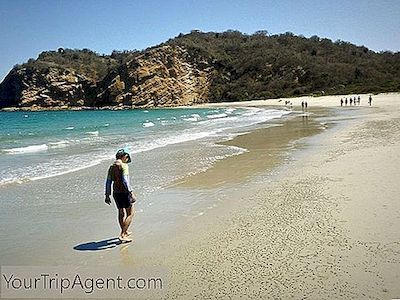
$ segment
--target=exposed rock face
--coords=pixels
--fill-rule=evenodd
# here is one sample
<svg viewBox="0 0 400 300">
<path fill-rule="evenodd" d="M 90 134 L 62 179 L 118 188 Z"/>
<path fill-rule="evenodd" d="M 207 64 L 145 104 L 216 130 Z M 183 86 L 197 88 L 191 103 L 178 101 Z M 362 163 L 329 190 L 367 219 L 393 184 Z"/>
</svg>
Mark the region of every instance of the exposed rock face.
<svg viewBox="0 0 400 300">
<path fill-rule="evenodd" d="M 6 77 L 0 86 L 0 107 L 18 106 L 23 88 L 22 79 L 22 74 L 19 74 L 17 70 L 13 69 Z"/>
<path fill-rule="evenodd" d="M 137 56 L 108 73 L 103 79 L 98 82 L 69 68 L 56 65 L 40 69 L 31 68 L 24 65 L 11 71 L 0 86 L 0 107 L 14 106 L 27 107 L 36 106 L 43 107 L 123 105 L 137 107 L 175 106 L 206 102 L 208 97 L 211 67 L 207 62 L 198 62 L 190 56 L 187 51 L 177 46 L 163 46 L 145 52 Z"/>
<path fill-rule="evenodd" d="M 187 51 L 177 46 L 165 46 L 150 50 L 136 57 L 119 68 L 117 72 L 111 74 L 104 79 L 100 84 L 102 90 L 97 96 L 97 103 L 106 103 L 130 105 L 137 107 L 175 106 L 206 102 L 208 98 L 210 79 L 210 74 L 213 68 L 206 62 L 199 63 L 192 59 Z"/>
<path fill-rule="evenodd" d="M 0 101 L 6 102 L 0 106 L 8 106 L 12 105 L 25 107 L 35 105 L 42 107 L 65 106 L 80 106 L 86 104 L 86 99 L 91 89 L 95 88 L 95 83 L 86 78 L 82 75 L 77 74 L 73 71 L 53 67 L 40 72 L 35 71 L 29 68 L 22 68 L 14 70 L 7 76 L 2 84 L 0 91 Z"/>
</svg>

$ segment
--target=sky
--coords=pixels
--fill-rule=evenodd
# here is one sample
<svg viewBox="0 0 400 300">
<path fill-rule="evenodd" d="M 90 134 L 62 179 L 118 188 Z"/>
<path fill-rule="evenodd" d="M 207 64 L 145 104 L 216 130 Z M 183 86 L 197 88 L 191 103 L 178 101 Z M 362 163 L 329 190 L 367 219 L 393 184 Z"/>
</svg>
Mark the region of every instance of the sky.
<svg viewBox="0 0 400 300">
<path fill-rule="evenodd" d="M 0 0 L 0 82 L 4 78 L 14 65 L 24 63 L 30 58 L 36 58 L 40 52 L 60 48 L 87 48 L 102 54 L 109 54 L 114 50 L 140 50 L 161 43 L 182 33 L 188 33 L 195 28 L 202 31 L 222 32 L 231 29 L 251 34 L 259 30 L 266 30 L 271 34 L 290 32 L 307 37 L 315 35 L 335 41 L 339 39 L 358 45 L 363 45 L 374 51 L 400 51 L 400 0 L 263 0 L 206 0 L 202 1 L 186 0 L 120 0 L 116 1 L 94 0 Z"/>
</svg>

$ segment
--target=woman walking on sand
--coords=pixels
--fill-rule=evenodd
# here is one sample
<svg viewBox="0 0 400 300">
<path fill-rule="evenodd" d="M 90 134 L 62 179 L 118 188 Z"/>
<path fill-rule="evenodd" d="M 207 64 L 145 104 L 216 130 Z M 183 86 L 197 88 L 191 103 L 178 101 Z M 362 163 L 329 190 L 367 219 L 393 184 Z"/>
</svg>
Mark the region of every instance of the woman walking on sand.
<svg viewBox="0 0 400 300">
<path fill-rule="evenodd" d="M 118 218 L 121 232 L 118 238 L 123 242 L 130 242 L 133 240 L 128 236 L 131 234 L 128 230 L 134 214 L 134 208 L 133 204 L 137 200 L 129 184 L 129 172 L 128 165 L 131 161 L 130 154 L 124 149 L 120 149 L 116 154 L 116 159 L 113 164 L 109 168 L 105 188 L 105 201 L 109 206 L 111 203 L 110 197 L 111 193 L 111 184 L 113 189 L 113 195 L 118 211 Z"/>
</svg>

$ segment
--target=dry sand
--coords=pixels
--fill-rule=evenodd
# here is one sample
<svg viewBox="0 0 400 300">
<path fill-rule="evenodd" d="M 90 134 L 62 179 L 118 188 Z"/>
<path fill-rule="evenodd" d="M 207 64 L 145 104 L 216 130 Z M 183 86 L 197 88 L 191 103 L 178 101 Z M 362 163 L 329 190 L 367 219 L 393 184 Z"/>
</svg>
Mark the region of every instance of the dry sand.
<svg viewBox="0 0 400 300">
<path fill-rule="evenodd" d="M 373 107 L 366 106 L 367 96 L 363 94 L 361 107 L 339 107 L 340 116 L 328 123 L 328 130 L 307 140 L 309 148 L 294 153 L 293 159 L 277 169 L 274 173 L 259 177 L 255 188 L 238 190 L 236 195 L 224 200 L 217 208 L 195 219 L 183 229 L 181 235 L 162 244 L 157 256 L 149 255 L 150 263 L 164 265 L 170 270 L 167 299 L 304 299 L 385 299 L 400 298 L 400 171 L 400 94 L 385 94 L 373 96 Z M 309 106 L 335 107 L 339 105 L 340 95 L 307 99 Z M 282 104 L 278 100 L 245 103 L 249 105 Z M 292 99 L 295 108 L 305 98 Z"/>
</svg>

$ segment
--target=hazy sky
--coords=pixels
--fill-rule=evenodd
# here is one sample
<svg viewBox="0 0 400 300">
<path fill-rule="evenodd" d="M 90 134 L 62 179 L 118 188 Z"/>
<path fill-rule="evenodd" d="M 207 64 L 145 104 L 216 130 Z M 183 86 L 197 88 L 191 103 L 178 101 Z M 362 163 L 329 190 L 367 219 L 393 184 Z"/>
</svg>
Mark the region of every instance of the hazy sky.
<svg viewBox="0 0 400 300">
<path fill-rule="evenodd" d="M 316 35 L 334 40 L 338 39 L 365 46 L 376 51 L 388 50 L 400 52 L 400 0 L 282 0 L 278 1 L 266 0 L 207 0 L 203 1 L 185 0 L 129 0 L 108 1 L 98 0 L 0 0 L 0 81 L 15 64 L 24 62 L 31 58 L 36 58 L 39 53 L 46 50 L 53 50 L 59 47 L 74 48 L 88 48 L 97 52 L 109 54 L 113 49 L 122 50 L 141 49 L 158 44 L 182 33 L 187 33 L 194 29 L 219 32 L 232 29 L 251 34 L 258 30 L 266 30 L 272 34 L 283 33 L 288 31 L 308 37 Z"/>
</svg>

